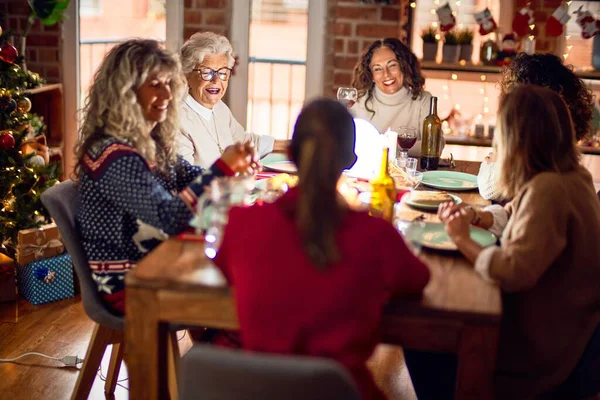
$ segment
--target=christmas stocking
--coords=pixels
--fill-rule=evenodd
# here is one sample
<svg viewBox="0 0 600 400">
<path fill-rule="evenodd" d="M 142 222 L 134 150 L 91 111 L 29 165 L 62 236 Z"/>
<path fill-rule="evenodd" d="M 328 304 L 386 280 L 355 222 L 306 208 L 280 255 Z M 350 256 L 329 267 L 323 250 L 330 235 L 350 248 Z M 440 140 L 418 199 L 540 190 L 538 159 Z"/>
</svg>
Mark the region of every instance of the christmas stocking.
<svg viewBox="0 0 600 400">
<path fill-rule="evenodd" d="M 480 26 L 479 31 L 480 35 L 483 36 L 489 34 L 497 29 L 497 25 L 489 9 L 487 8 L 480 12 L 474 14 L 475 19 Z"/>
<path fill-rule="evenodd" d="M 529 31 L 529 27 L 534 21 L 533 14 L 533 10 L 527 7 L 524 7 L 517 13 L 513 20 L 512 25 L 513 31 L 520 37 L 526 36 Z"/>
<path fill-rule="evenodd" d="M 588 10 L 582 12 L 582 5 L 576 12 L 577 16 L 576 20 L 577 24 L 581 27 L 582 31 L 582 36 L 584 39 L 588 39 L 594 36 L 600 32 L 600 21 L 594 19 L 592 15 Z"/>
<path fill-rule="evenodd" d="M 452 10 L 448 2 L 444 5 L 436 10 L 440 23 L 440 30 L 443 32 L 449 31 L 451 29 L 456 25 L 456 19 L 452 13 Z"/>
<path fill-rule="evenodd" d="M 568 14 L 568 6 L 566 3 L 562 3 L 554 12 L 547 22 L 546 26 L 546 30 L 547 36 L 555 37 L 560 36 L 563 32 L 563 27 L 571 18 Z"/>
</svg>

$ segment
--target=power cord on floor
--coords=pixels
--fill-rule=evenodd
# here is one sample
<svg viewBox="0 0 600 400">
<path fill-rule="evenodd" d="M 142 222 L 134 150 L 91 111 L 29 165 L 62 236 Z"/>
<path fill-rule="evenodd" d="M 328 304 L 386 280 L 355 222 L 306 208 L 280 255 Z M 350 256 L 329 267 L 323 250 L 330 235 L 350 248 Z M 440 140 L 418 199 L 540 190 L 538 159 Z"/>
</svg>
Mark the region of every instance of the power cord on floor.
<svg viewBox="0 0 600 400">
<path fill-rule="evenodd" d="M 65 356 L 61 358 L 49 356 L 41 353 L 35 352 L 27 352 L 16 357 L 8 359 L 0 359 L 0 362 L 14 362 L 18 360 L 23 357 L 33 355 L 44 357 L 48 359 L 54 360 L 62 362 L 66 366 L 75 367 L 79 364 L 83 363 L 84 360 L 76 356 Z"/>
<path fill-rule="evenodd" d="M 102 381 L 106 381 L 107 377 L 102 373 L 102 368 L 101 365 L 98 369 L 97 374 L 100 378 Z M 127 390 L 129 390 L 129 388 L 121 384 L 120 383 L 120 382 L 124 382 L 128 380 L 130 378 L 125 378 L 117 381 L 117 385 Z"/>
</svg>

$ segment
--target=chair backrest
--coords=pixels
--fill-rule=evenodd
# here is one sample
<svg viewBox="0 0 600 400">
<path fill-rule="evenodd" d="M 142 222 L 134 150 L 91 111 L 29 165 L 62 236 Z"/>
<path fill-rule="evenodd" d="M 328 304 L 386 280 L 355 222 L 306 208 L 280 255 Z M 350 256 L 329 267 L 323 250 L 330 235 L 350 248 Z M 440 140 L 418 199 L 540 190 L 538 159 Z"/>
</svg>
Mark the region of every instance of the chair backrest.
<svg viewBox="0 0 600 400">
<path fill-rule="evenodd" d="M 271 355 L 238 351 L 196 344 L 183 358 L 180 379 L 181 400 L 245 400 L 250 399 L 273 400 L 359 400 L 360 396 L 352 379 L 348 372 L 336 362 L 327 359 L 308 357 Z"/>
<path fill-rule="evenodd" d="M 102 302 L 98 293 L 97 286 L 92 277 L 87 258 L 81 243 L 81 238 L 76 226 L 75 218 L 79 203 L 79 193 L 73 181 L 67 180 L 48 189 L 41 195 L 41 201 L 55 221 L 63 240 L 66 249 L 70 255 L 79 280 L 83 305 L 86 312 L 91 319 L 100 324 L 118 330 L 124 330 L 124 318 L 112 314 Z"/>
</svg>

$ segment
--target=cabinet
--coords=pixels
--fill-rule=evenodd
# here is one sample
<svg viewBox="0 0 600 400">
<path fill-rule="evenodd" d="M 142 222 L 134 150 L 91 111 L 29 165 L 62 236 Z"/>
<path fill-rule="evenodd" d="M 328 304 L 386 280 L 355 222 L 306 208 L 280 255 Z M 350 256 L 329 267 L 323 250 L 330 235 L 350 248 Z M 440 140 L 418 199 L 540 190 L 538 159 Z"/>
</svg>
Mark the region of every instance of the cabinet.
<svg viewBox="0 0 600 400">
<path fill-rule="evenodd" d="M 63 86 L 60 84 L 47 84 L 31 89 L 27 90 L 26 94 L 32 102 L 32 107 L 31 112 L 36 114 L 43 118 L 46 128 L 46 133 L 47 143 L 50 149 L 50 159 L 61 163 L 62 170 L 64 171 L 63 155 L 64 121 L 64 111 Z"/>
</svg>

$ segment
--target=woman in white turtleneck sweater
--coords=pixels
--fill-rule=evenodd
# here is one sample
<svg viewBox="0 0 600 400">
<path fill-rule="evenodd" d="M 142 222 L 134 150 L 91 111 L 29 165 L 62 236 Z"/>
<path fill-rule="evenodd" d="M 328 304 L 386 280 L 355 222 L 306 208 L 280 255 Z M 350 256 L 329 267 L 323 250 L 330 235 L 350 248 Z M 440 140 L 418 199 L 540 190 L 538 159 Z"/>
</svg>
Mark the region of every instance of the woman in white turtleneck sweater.
<svg viewBox="0 0 600 400">
<path fill-rule="evenodd" d="M 419 63 L 416 57 L 407 46 L 395 38 L 386 38 L 372 43 L 362 54 L 354 70 L 353 85 L 358 91 L 360 97 L 351 110 L 355 117 L 370 121 L 382 134 L 389 129 L 397 131 L 400 126 L 407 126 L 416 128 L 418 136 L 417 141 L 408 154 L 412 156 L 419 156 L 421 149 L 421 133 L 423 121 L 429 112 L 431 94 L 423 90 L 425 80 L 421 73 Z"/>
</svg>

